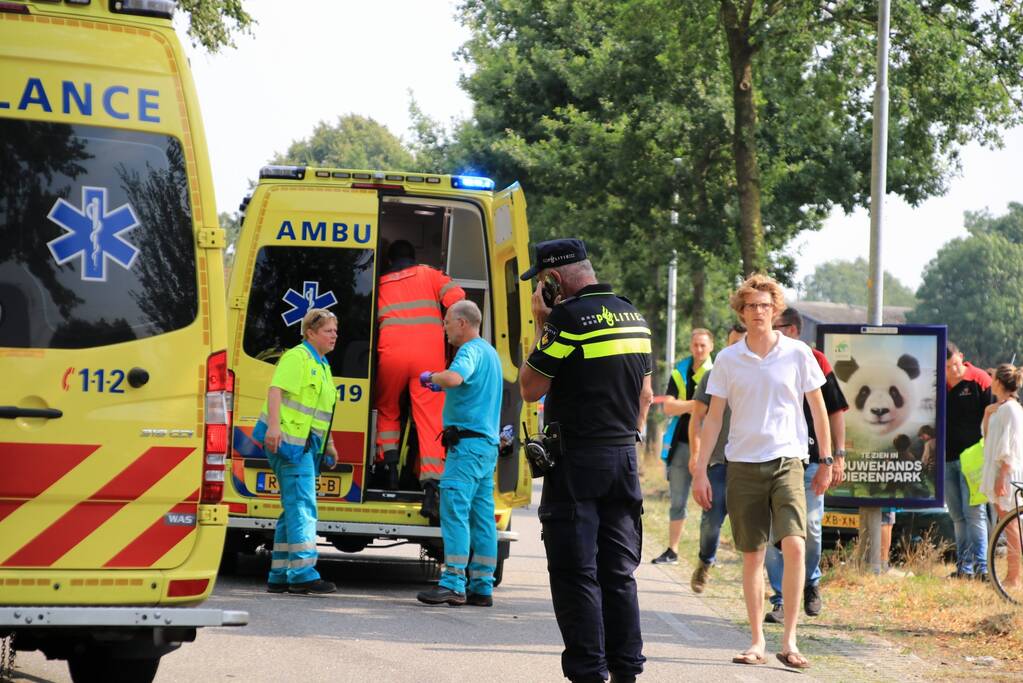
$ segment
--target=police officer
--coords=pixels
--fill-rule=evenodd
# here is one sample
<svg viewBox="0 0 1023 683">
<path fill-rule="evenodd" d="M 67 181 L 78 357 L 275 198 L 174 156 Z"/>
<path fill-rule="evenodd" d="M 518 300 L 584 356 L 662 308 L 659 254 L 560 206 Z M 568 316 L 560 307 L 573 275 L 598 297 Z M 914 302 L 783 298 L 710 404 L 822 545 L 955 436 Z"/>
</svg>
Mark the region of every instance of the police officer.
<svg viewBox="0 0 1023 683">
<path fill-rule="evenodd" d="M 316 532 L 317 517 L 316 480 L 319 459 L 325 453 L 336 461 L 337 454 L 329 434 L 330 425 L 337 396 L 329 363 L 324 356 L 334 349 L 338 334 L 337 318 L 329 310 L 313 308 L 307 312 L 300 325 L 304 341 L 283 354 L 276 367 L 260 417 L 253 431 L 253 439 L 263 444 L 270 464 L 280 484 L 282 511 L 276 526 L 267 591 L 273 593 L 323 594 L 335 592 L 336 585 L 321 578 L 315 567 L 317 559 Z"/>
<path fill-rule="evenodd" d="M 539 515 L 542 526 L 554 609 L 565 645 L 561 663 L 564 675 L 572 681 L 602 683 L 610 672 L 611 682 L 633 681 L 644 667 L 636 582 L 632 574 L 641 560 L 641 492 L 638 477 L 636 442 L 652 398 L 650 332 L 642 315 L 627 300 L 616 295 L 609 286 L 598 282 L 581 239 L 560 239 L 536 244 L 534 264 L 520 279 L 540 278 L 532 299 L 537 345 L 520 370 L 520 389 L 524 400 L 535 401 L 546 394 L 544 422 L 560 424 L 563 446 L 561 457 L 545 476 Z"/>
</svg>

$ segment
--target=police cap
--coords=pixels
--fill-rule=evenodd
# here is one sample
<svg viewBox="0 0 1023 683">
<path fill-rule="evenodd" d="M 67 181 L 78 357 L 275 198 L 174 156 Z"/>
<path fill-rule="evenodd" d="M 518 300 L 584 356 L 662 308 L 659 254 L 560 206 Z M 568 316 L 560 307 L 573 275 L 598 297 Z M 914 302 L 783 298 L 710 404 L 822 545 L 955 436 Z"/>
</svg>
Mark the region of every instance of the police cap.
<svg viewBox="0 0 1023 683">
<path fill-rule="evenodd" d="M 520 280 L 525 281 L 535 277 L 540 271 L 582 261 L 587 258 L 586 247 L 582 240 L 574 238 L 566 238 L 541 242 L 535 245 L 534 265 L 520 276 Z"/>
</svg>

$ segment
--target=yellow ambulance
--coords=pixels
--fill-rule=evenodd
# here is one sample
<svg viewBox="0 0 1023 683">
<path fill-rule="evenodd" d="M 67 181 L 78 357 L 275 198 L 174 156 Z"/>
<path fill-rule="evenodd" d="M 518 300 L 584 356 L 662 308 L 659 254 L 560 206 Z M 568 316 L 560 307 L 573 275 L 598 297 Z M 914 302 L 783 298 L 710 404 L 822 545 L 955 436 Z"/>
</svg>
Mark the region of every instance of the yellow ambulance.
<svg viewBox="0 0 1023 683">
<path fill-rule="evenodd" d="M 432 559 L 443 558 L 440 528 L 418 512 L 424 495 L 414 475 L 417 440 L 437 438 L 437 434 L 416 434 L 404 410 L 400 442 L 402 480 L 397 491 L 378 488 L 372 476 L 375 452 L 376 291 L 388 244 L 405 239 L 416 249 L 417 262 L 445 271 L 483 313 L 482 336 L 496 348 L 503 365 L 504 384 L 501 423 L 514 440 L 501 451 L 495 475 L 496 524 L 499 531 L 499 557 L 495 580 L 499 583 L 514 532 L 510 530 L 512 509 L 529 503 L 533 482 L 519 442 L 523 421 L 536 430 L 535 406 L 523 404 L 517 387 L 518 369 L 533 336 L 529 290 L 517 278 L 529 264 L 525 198 L 518 183 L 497 192 L 491 179 L 469 176 L 288 166 L 263 167 L 256 189 L 243 205 L 245 212 L 228 294 L 231 367 L 235 372 L 235 423 L 225 498 L 231 510 L 224 568 L 232 568 L 239 552 L 250 552 L 270 542 L 281 509 L 277 483 L 261 446 L 251 438 L 276 364 L 282 352 L 300 342 L 299 323 L 309 307 L 328 308 L 339 318 L 339 340 L 329 359 L 339 393 L 331 430 L 338 453 L 338 465 L 318 478 L 318 532 L 344 552 L 357 552 L 378 541 L 415 543 Z"/>
<path fill-rule="evenodd" d="M 244 622 L 245 613 L 173 608 L 202 602 L 212 591 L 226 530 L 227 508 L 222 503 L 225 459 L 230 433 L 231 379 L 228 369 L 222 256 L 224 233 L 218 226 L 203 128 L 188 63 L 172 27 L 173 2 L 158 0 L 31 2 L 3 0 L 0 9 L 0 369 L 0 638 L 12 637 L 15 650 L 41 649 L 49 658 L 68 659 L 74 680 L 151 680 L 162 654 L 194 638 L 197 626 Z"/>
</svg>

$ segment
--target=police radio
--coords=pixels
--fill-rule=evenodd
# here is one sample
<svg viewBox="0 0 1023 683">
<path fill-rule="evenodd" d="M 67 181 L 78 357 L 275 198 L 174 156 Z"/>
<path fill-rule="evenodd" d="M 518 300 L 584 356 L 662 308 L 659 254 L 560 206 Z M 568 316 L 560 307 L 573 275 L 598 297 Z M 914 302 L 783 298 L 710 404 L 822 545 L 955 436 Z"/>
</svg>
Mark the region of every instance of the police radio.
<svg viewBox="0 0 1023 683">
<path fill-rule="evenodd" d="M 527 425 L 523 423 L 524 434 L 526 435 L 524 442 L 525 455 L 533 478 L 540 478 L 549 472 L 557 463 L 562 454 L 562 446 L 563 442 L 560 425 L 556 421 L 545 426 L 543 433 L 529 435 Z"/>
</svg>

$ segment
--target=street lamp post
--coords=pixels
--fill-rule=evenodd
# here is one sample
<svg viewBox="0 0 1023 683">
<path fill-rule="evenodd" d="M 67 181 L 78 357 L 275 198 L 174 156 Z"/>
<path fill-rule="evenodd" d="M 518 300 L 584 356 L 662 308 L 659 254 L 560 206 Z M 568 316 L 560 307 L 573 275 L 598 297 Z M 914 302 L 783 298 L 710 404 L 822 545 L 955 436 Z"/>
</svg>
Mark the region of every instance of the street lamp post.
<svg viewBox="0 0 1023 683">
<path fill-rule="evenodd" d="M 665 384 L 670 381 L 671 373 L 675 363 L 676 339 L 677 276 L 678 270 L 678 255 L 677 250 L 673 249 L 668 269 L 667 310 L 666 340 L 665 347 L 666 374 Z M 669 215 L 672 228 L 672 238 L 676 236 L 679 216 L 677 209 L 679 201 L 679 195 L 676 189 L 672 197 L 672 207 Z M 673 158 L 676 174 L 682 163 L 682 158 Z"/>
<path fill-rule="evenodd" d="M 884 204 L 886 189 L 886 173 L 888 110 L 888 63 L 890 0 L 881 0 L 878 4 L 877 55 L 877 74 L 874 103 L 873 123 L 871 193 L 870 268 L 868 282 L 868 325 L 883 325 L 883 251 L 882 244 Z M 860 507 L 861 529 L 867 533 L 867 548 L 865 557 L 874 573 L 879 574 L 882 568 L 881 547 L 881 509 L 877 507 Z"/>
</svg>

